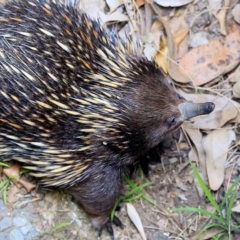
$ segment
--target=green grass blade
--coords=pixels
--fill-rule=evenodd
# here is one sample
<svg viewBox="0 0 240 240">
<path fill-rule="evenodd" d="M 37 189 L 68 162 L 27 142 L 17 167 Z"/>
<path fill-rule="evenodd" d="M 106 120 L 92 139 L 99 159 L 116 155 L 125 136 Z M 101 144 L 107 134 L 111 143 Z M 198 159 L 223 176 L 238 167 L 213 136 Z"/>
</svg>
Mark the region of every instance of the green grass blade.
<svg viewBox="0 0 240 240">
<path fill-rule="evenodd" d="M 232 231 L 236 231 L 236 230 L 240 229 L 240 225 L 232 227 Z"/>
<path fill-rule="evenodd" d="M 138 186 L 134 184 L 131 180 L 127 179 L 125 179 L 127 183 L 132 189 L 133 190 L 131 190 L 125 194 L 125 198 L 127 198 L 132 195 L 136 193 L 139 194 L 142 192 L 141 190 L 146 187 L 155 184 L 152 182 L 147 182 Z"/>
<path fill-rule="evenodd" d="M 231 219 L 232 209 L 234 202 L 234 201 L 236 198 L 237 190 L 236 190 L 232 193 L 227 209 L 227 223 L 229 227 L 229 231 L 230 233 L 231 223 Z"/>
<path fill-rule="evenodd" d="M 232 194 L 233 190 L 240 181 L 240 176 L 239 176 L 230 187 L 227 192 L 226 192 L 222 201 L 220 205 L 220 209 L 223 209 L 224 205 L 225 205 L 227 200 L 231 194 Z"/>
<path fill-rule="evenodd" d="M 116 209 L 120 204 L 121 203 L 125 200 L 125 197 L 124 196 L 120 196 L 117 200 L 111 212 L 110 217 L 110 218 L 112 222 L 115 214 Z"/>
<path fill-rule="evenodd" d="M 209 229 L 216 227 L 218 227 L 222 228 L 222 231 L 226 231 L 225 227 L 226 226 L 218 223 L 210 223 L 212 224 L 208 224 L 204 226 L 202 226 L 204 227 L 200 230 L 198 235 L 202 235 L 201 234 Z"/>
<path fill-rule="evenodd" d="M 139 172 L 139 176 L 141 180 L 144 178 L 144 174 L 142 168 L 140 166 L 138 170 Z"/>
<path fill-rule="evenodd" d="M 3 187 L 9 183 L 9 179 L 6 179 L 0 182 L 0 189 L 5 188 Z"/>
<path fill-rule="evenodd" d="M 8 181 L 8 184 L 6 184 L 3 190 L 3 200 L 6 205 L 7 203 L 7 192 L 9 183 Z"/>
<path fill-rule="evenodd" d="M 180 208 L 171 208 L 171 211 L 185 211 L 199 213 L 210 216 L 211 217 L 216 220 L 224 226 L 226 225 L 225 222 L 224 218 L 220 217 L 215 214 L 211 212 L 201 208 L 187 207 L 182 207 Z"/>
<path fill-rule="evenodd" d="M 157 205 L 156 201 L 155 201 L 149 197 L 145 194 L 143 194 L 142 198 L 149 202 L 151 204 L 155 206 L 157 206 Z"/>
<path fill-rule="evenodd" d="M 11 167 L 9 165 L 3 162 L 0 162 L 0 166 L 5 167 Z"/>
<path fill-rule="evenodd" d="M 222 213 L 219 207 L 219 206 L 215 200 L 213 195 L 211 193 L 209 189 L 201 177 L 193 163 L 190 160 L 190 164 L 195 176 L 197 179 L 206 196 L 212 205 L 216 210 L 221 217 L 222 215 Z"/>
<path fill-rule="evenodd" d="M 51 234 L 62 228 L 66 226 L 68 226 L 72 223 L 66 222 L 62 222 L 64 223 L 61 223 L 56 226 L 49 231 L 50 234 L 51 232 Z"/>
<path fill-rule="evenodd" d="M 28 169 L 22 169 L 19 174 L 21 175 L 26 174 L 32 171 Z"/>
<path fill-rule="evenodd" d="M 142 197 L 144 193 L 142 192 L 134 196 L 126 198 L 125 201 L 127 202 L 131 202 Z"/>
<path fill-rule="evenodd" d="M 225 232 L 223 233 L 221 233 L 214 237 L 213 240 L 219 240 L 223 238 L 221 237 L 223 237 L 227 234 Z M 228 240 L 230 240 L 229 238 Z"/>
</svg>

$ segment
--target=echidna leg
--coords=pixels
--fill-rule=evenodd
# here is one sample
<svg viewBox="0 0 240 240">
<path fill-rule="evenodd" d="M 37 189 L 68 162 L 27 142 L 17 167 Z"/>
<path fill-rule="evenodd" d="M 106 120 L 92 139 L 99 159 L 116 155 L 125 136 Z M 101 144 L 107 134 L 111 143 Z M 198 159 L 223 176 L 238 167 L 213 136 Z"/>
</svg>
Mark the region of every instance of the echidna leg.
<svg viewBox="0 0 240 240">
<path fill-rule="evenodd" d="M 111 235 L 111 230 L 109 227 L 109 220 L 110 214 L 115 204 L 117 199 L 121 193 L 122 187 L 122 178 L 120 170 L 118 168 L 110 166 L 106 166 L 102 165 L 95 169 L 91 168 L 91 172 L 87 179 L 78 183 L 74 186 L 65 190 L 69 193 L 77 200 L 92 217 L 92 224 L 97 230 L 101 232 L 102 228 L 106 226 Z M 113 222 L 122 227 L 121 221 L 115 218 Z"/>
</svg>

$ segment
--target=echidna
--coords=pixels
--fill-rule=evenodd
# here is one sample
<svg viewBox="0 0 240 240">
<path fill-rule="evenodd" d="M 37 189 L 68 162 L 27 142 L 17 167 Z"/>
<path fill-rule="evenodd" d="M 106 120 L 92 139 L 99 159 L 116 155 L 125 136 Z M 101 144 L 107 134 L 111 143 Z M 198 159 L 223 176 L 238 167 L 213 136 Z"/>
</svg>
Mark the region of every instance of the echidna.
<svg viewBox="0 0 240 240">
<path fill-rule="evenodd" d="M 109 215 L 122 189 L 123 177 L 129 173 L 130 166 L 137 163 L 139 158 L 162 140 L 163 136 L 177 128 L 185 120 L 198 115 L 211 113 L 214 108 L 214 103 L 195 104 L 187 102 L 172 89 L 161 70 L 152 62 L 138 55 L 136 50 L 131 50 L 116 34 L 108 33 L 98 21 L 91 20 L 86 14 L 78 11 L 72 6 L 67 6 L 52 1 L 20 0 L 11 2 L 0 9 L 0 145 L 0 160 L 12 159 L 23 163 L 24 167 L 31 170 L 31 174 L 37 178 L 42 186 L 61 188 L 72 194 L 92 216 L 94 226 L 100 229 L 108 222 Z"/>
</svg>

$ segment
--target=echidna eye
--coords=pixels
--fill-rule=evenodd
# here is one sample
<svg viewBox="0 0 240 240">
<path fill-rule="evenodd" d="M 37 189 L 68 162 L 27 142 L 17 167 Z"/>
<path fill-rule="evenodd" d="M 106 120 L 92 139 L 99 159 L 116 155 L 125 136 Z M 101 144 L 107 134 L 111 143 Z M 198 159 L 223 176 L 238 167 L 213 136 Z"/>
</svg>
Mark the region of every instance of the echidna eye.
<svg viewBox="0 0 240 240">
<path fill-rule="evenodd" d="M 169 126 L 173 126 L 176 125 L 177 122 L 176 117 L 173 116 L 168 119 L 168 124 Z"/>
</svg>

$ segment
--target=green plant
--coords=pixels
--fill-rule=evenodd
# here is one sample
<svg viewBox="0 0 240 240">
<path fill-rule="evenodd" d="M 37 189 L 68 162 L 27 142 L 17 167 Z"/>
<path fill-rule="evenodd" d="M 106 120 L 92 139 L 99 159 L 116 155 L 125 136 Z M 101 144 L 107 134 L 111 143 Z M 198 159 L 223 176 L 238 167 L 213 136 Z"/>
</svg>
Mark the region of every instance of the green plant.
<svg viewBox="0 0 240 240">
<path fill-rule="evenodd" d="M 113 220 L 115 213 L 117 207 L 123 202 L 131 202 L 137 199 L 142 198 L 144 199 L 153 205 L 156 205 L 155 201 L 153 200 L 149 197 L 143 192 L 143 188 L 155 184 L 152 182 L 148 182 L 138 185 L 137 185 L 132 181 L 128 178 L 125 178 L 125 181 L 131 189 L 124 195 L 120 196 L 117 200 L 113 209 L 111 213 L 111 220 Z M 141 169 L 140 168 L 139 173 L 139 174 L 142 180 L 143 177 L 143 174 Z"/>
<path fill-rule="evenodd" d="M 237 188 L 236 187 L 240 180 L 240 176 L 237 178 L 225 194 L 220 204 L 217 203 L 213 195 L 201 177 L 199 173 L 196 168 L 192 162 L 190 162 L 191 167 L 193 171 L 194 175 L 197 179 L 207 198 L 215 210 L 215 214 L 202 208 L 188 207 L 174 208 L 170 211 L 185 211 L 194 212 L 205 215 L 211 217 L 213 221 L 203 227 L 198 234 L 199 236 L 204 232 L 212 228 L 217 227 L 222 229 L 222 232 L 218 233 L 213 239 L 217 240 L 222 239 L 226 237 L 230 240 L 232 239 L 232 232 L 240 228 L 240 226 L 235 224 L 231 219 L 231 216 L 233 204 L 236 197 Z"/>
<path fill-rule="evenodd" d="M 37 237 L 41 239 L 43 236 L 48 235 L 50 237 L 54 237 L 62 240 L 66 240 L 66 238 L 60 234 L 56 233 L 59 230 L 66 226 L 68 226 L 72 223 L 66 222 L 62 222 L 64 223 L 61 223 L 51 229 L 51 230 L 41 233 L 41 234 Z"/>
<path fill-rule="evenodd" d="M 16 178 L 16 176 L 11 176 L 1 181 L 0 182 L 0 193 L 2 193 L 4 203 L 6 204 L 7 202 L 7 191 L 12 179 Z M 8 164 L 1 162 L 0 161 L 0 166 L 3 167 L 11 167 Z"/>
</svg>

